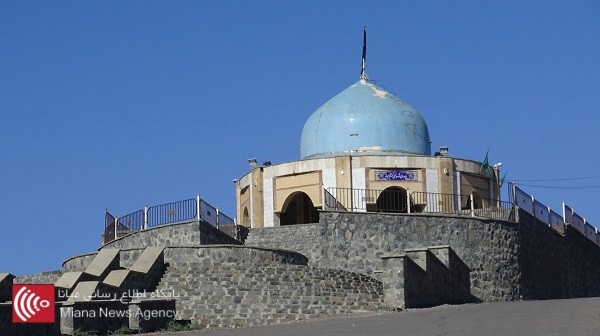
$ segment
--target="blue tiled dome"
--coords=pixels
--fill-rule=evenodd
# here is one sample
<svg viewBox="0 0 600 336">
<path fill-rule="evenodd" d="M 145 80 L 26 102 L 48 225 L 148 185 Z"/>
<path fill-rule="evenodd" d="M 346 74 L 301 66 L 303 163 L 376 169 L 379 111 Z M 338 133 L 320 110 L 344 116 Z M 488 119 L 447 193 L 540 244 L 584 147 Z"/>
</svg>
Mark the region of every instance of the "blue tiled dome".
<svg viewBox="0 0 600 336">
<path fill-rule="evenodd" d="M 301 158 L 332 156 L 338 154 L 356 152 L 382 152 L 430 155 L 431 151 L 429 134 L 427 126 L 423 118 L 416 110 L 393 94 L 388 92 L 365 80 L 360 80 L 349 87 L 325 103 L 310 116 L 303 128 L 301 139 Z"/>
</svg>

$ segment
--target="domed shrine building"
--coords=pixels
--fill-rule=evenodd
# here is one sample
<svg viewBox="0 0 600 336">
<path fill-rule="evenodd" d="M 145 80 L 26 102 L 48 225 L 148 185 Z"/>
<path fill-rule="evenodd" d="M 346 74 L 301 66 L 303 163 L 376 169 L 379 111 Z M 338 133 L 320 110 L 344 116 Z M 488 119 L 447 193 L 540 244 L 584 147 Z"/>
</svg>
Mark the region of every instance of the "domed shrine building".
<svg viewBox="0 0 600 336">
<path fill-rule="evenodd" d="M 428 212 L 450 212 L 471 211 L 499 199 L 497 171 L 490 174 L 482 173 L 482 163 L 448 156 L 447 147 L 432 155 L 430 137 L 427 124 L 421 114 L 403 100 L 367 79 L 363 69 L 360 79 L 319 107 L 306 121 L 301 136 L 301 159 L 296 161 L 277 164 L 253 165 L 251 171 L 236 181 L 238 223 L 248 227 L 272 227 L 295 224 L 319 222 L 318 210 L 405 213 Z"/>
</svg>

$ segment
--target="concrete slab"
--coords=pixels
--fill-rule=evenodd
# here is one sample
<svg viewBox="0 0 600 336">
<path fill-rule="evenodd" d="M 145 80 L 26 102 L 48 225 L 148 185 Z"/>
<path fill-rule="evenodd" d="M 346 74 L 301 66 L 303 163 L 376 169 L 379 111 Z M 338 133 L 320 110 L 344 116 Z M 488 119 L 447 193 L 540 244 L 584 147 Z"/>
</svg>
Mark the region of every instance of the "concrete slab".
<svg viewBox="0 0 600 336">
<path fill-rule="evenodd" d="M 11 276 L 12 276 L 13 280 L 15 276 L 9 273 L 0 273 L 0 283 L 1 283 L 7 279 Z"/>
<path fill-rule="evenodd" d="M 120 298 L 117 294 L 118 294 L 118 289 L 107 285 L 99 281 L 82 281 L 84 282 L 79 282 L 75 288 L 72 292 L 67 302 L 78 302 L 96 300 L 112 300 Z"/>
<path fill-rule="evenodd" d="M 106 276 L 102 282 L 107 285 L 118 288 L 130 290 L 152 290 L 157 284 L 164 269 L 164 247 L 147 247 L 138 258 L 129 270 L 113 270 Z"/>
<path fill-rule="evenodd" d="M 66 272 L 55 282 L 55 286 L 58 287 L 68 289 L 72 289 L 76 286 L 78 282 L 85 281 L 93 281 L 95 277 L 84 272 Z"/>
<path fill-rule="evenodd" d="M 72 302 L 89 301 L 93 299 L 97 289 L 99 282 L 97 281 L 85 281 L 77 284 L 73 290 L 70 297 L 67 301 Z"/>
<path fill-rule="evenodd" d="M 145 249 L 137 260 L 132 266 L 130 270 L 137 272 L 146 274 L 150 272 L 154 268 L 155 268 L 157 263 L 164 265 L 164 247 L 152 246 Z"/>
<path fill-rule="evenodd" d="M 15 276 L 9 273 L 0 273 L 0 303 L 5 302 L 12 300 L 12 287 L 13 281 L 15 278 Z"/>
<path fill-rule="evenodd" d="M 119 256 L 120 250 L 118 249 L 101 249 L 98 253 L 90 265 L 86 268 L 85 273 L 95 276 L 101 280 L 113 270 L 120 269 L 120 260 Z"/>
<path fill-rule="evenodd" d="M 114 270 L 109 273 L 103 281 L 103 283 L 115 287 L 122 287 L 125 282 L 132 271 L 128 270 Z"/>
</svg>

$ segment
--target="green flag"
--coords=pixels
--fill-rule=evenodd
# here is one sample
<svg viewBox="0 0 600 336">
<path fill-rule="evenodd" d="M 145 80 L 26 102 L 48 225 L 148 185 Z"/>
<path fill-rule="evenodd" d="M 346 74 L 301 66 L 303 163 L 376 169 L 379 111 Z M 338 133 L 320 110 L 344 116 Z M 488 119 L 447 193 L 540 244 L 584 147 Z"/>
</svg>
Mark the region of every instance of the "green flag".
<svg viewBox="0 0 600 336">
<path fill-rule="evenodd" d="M 503 176 L 500 180 L 499 182 L 499 184 L 501 188 L 505 180 L 505 178 L 507 174 L 507 172 L 505 172 Z"/>
<path fill-rule="evenodd" d="M 489 148 L 486 153 L 486 155 L 484 161 L 483 160 L 480 170 L 480 174 L 482 171 L 486 173 L 491 180 L 493 178 L 493 174 L 490 169 L 488 157 L 489 152 Z"/>
</svg>

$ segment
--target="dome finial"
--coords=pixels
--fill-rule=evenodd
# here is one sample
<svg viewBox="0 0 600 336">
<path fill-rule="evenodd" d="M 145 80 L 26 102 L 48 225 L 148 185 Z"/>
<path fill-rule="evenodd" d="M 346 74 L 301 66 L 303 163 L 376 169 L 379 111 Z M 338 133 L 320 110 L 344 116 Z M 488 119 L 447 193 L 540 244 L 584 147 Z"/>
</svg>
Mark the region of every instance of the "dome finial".
<svg viewBox="0 0 600 336">
<path fill-rule="evenodd" d="M 366 52 L 366 26 L 364 26 L 363 39 L 363 43 L 362 62 L 362 67 L 360 76 L 360 80 L 368 80 L 368 77 L 365 72 Z"/>
</svg>

